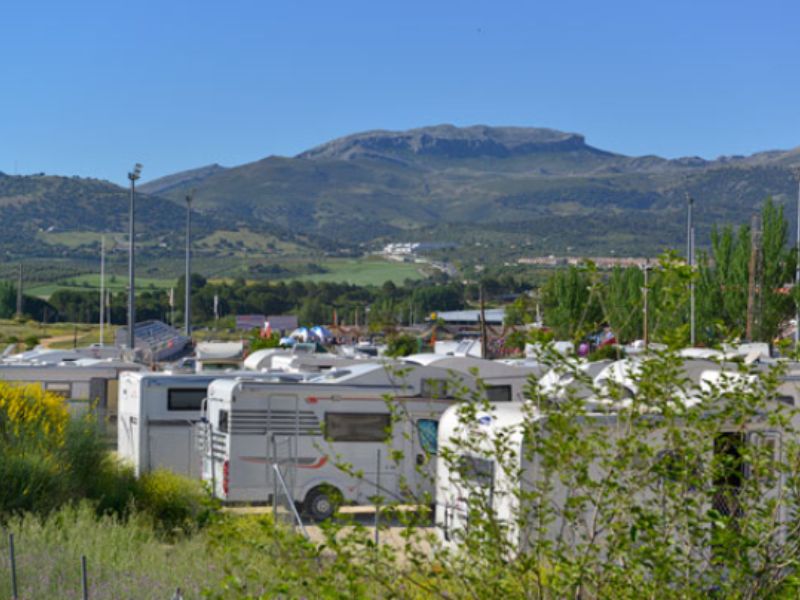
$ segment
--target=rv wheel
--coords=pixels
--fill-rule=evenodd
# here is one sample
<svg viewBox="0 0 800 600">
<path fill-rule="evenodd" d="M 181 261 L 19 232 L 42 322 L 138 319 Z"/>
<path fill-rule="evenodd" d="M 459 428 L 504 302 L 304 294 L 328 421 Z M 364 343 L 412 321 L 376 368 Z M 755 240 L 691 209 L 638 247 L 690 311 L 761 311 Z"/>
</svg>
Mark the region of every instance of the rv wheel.
<svg viewBox="0 0 800 600">
<path fill-rule="evenodd" d="M 315 488 L 309 492 L 306 498 L 305 505 L 306 512 L 315 520 L 320 521 L 330 518 L 335 512 L 338 506 L 340 494 L 335 488 Z"/>
</svg>

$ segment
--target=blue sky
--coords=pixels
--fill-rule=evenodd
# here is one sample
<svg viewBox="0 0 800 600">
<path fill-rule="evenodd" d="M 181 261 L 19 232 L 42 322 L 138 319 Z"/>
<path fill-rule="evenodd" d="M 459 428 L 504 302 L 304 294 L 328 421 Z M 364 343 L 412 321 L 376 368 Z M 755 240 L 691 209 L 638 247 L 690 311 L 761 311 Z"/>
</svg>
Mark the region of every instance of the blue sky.
<svg viewBox="0 0 800 600">
<path fill-rule="evenodd" d="M 33 0 L 5 3 L 0 20 L 0 171 L 23 174 L 37 172 L 100 177 L 121 183 L 133 162 L 144 163 L 144 180 L 214 162 L 232 166 L 274 154 L 291 155 L 335 137 L 373 128 L 400 129 L 438 123 L 542 126 L 583 133 L 591 145 L 627 154 L 696 155 L 707 157 L 800 146 L 800 3 L 793 1 L 547 1 L 312 1 L 230 0 L 226 2 L 141 0 L 137 3 Z"/>
</svg>

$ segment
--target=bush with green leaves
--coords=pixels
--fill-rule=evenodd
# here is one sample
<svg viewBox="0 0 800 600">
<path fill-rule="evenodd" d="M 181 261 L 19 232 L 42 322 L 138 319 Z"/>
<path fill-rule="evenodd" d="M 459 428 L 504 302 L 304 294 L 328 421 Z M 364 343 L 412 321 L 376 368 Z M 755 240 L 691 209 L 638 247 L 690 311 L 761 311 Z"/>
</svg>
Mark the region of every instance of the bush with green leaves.
<svg viewBox="0 0 800 600">
<path fill-rule="evenodd" d="M 145 474 L 138 480 L 135 490 L 136 507 L 152 518 L 159 531 L 170 534 L 178 531 L 189 532 L 207 523 L 217 507 L 209 498 L 208 494 L 199 481 L 184 477 L 164 469 L 159 469 Z"/>
<path fill-rule="evenodd" d="M 154 471 L 137 480 L 131 467 L 120 462 L 109 452 L 100 427 L 93 415 L 70 419 L 63 399 L 42 391 L 39 386 L 0 384 L 0 512 L 0 521 L 25 513 L 46 515 L 66 504 L 89 500 L 99 515 L 110 514 L 125 517 L 135 509 L 150 516 L 158 529 L 166 533 L 177 530 L 187 531 L 204 525 L 216 511 L 217 506 L 208 500 L 209 495 L 199 482 L 167 471 Z"/>
<path fill-rule="evenodd" d="M 416 353 L 420 350 L 421 343 L 417 337 L 407 334 L 398 334 L 389 338 L 387 346 L 386 354 L 391 357 L 402 357 L 411 355 Z"/>
</svg>

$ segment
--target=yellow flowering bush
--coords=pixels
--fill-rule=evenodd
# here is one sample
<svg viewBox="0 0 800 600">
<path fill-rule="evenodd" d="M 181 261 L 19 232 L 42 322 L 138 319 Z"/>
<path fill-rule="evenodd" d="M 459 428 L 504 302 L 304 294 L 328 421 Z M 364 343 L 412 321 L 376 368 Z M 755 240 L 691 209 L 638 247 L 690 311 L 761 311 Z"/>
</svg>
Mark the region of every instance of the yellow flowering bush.
<svg viewBox="0 0 800 600">
<path fill-rule="evenodd" d="M 26 447 L 57 447 L 62 446 L 69 415 L 65 401 L 61 397 L 44 391 L 40 386 L 33 384 L 0 383 L 0 444 L 12 443 Z"/>
</svg>

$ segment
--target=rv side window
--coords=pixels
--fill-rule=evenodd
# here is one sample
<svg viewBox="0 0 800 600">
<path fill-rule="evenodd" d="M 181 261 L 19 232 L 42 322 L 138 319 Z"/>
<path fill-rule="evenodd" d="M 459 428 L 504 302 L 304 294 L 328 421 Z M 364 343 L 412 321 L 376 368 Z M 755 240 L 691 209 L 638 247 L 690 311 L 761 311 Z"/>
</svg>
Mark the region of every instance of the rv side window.
<svg viewBox="0 0 800 600">
<path fill-rule="evenodd" d="M 417 422 L 417 428 L 420 444 L 421 447 L 426 454 L 435 455 L 438 449 L 437 445 L 438 421 L 430 419 L 419 419 Z"/>
<path fill-rule="evenodd" d="M 219 411 L 218 424 L 218 430 L 224 433 L 228 433 L 229 425 L 229 412 L 224 410 Z"/>
<path fill-rule="evenodd" d="M 476 485 L 476 487 L 487 489 L 491 491 L 493 487 L 494 471 L 494 462 L 489 460 L 484 459 L 471 456 L 461 456 L 459 460 L 459 473 L 462 479 Z"/>
<path fill-rule="evenodd" d="M 44 388 L 46 392 L 65 398 L 70 398 L 71 394 L 71 384 L 68 382 L 45 382 Z"/>
<path fill-rule="evenodd" d="M 168 410 L 175 411 L 200 411 L 202 407 L 202 403 L 207 394 L 206 389 L 172 389 L 168 391 Z"/>
<path fill-rule="evenodd" d="M 512 399 L 511 385 L 503 385 L 501 386 L 487 386 L 486 390 L 489 402 L 510 402 Z"/>
<path fill-rule="evenodd" d="M 390 415 L 386 413 L 371 414 L 367 413 L 325 413 L 325 435 L 328 440 L 335 441 L 366 442 L 384 442 L 388 438 L 390 427 Z"/>
</svg>

